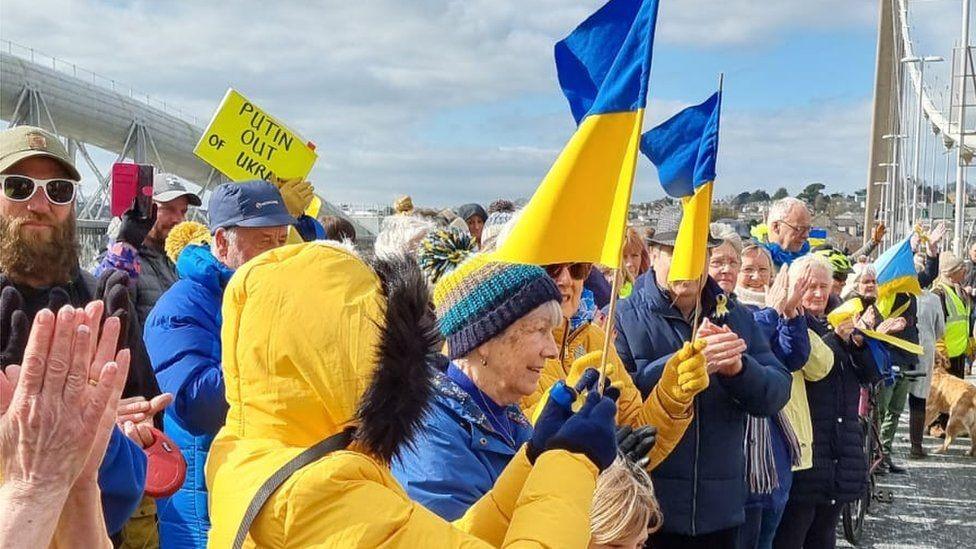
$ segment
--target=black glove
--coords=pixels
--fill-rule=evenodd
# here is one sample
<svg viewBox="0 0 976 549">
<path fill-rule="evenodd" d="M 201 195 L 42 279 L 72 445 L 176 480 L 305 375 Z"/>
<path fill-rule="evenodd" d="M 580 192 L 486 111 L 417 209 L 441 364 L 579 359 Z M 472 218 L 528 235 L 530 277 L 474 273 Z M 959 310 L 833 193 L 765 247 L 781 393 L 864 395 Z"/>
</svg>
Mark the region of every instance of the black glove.
<svg viewBox="0 0 976 549">
<path fill-rule="evenodd" d="M 118 317 L 121 322 L 121 330 L 119 340 L 119 349 L 125 348 L 130 350 L 130 364 L 128 377 L 122 394 L 123 398 L 135 396 L 142 396 L 149 399 L 161 394 L 158 384 L 152 369 L 150 360 L 142 338 L 142 329 L 129 293 L 130 278 L 125 271 L 107 270 L 99 277 L 95 295 L 95 299 L 103 301 L 105 309 L 103 318 Z M 154 423 L 157 428 L 162 428 L 162 414 L 157 414 L 154 418 Z"/>
<path fill-rule="evenodd" d="M 121 218 L 122 222 L 119 234 L 116 240 L 127 243 L 137 248 L 141 245 L 156 222 L 157 216 L 157 205 L 153 203 L 149 218 L 143 218 L 138 211 L 133 208 L 126 211 Z"/>
<path fill-rule="evenodd" d="M 130 311 L 131 302 L 128 288 L 130 281 L 128 274 L 123 271 L 110 269 L 103 272 L 97 282 L 95 300 L 102 300 L 104 304 L 104 319 L 114 316 L 119 318 L 121 322 L 120 343 L 125 342 L 129 331 Z M 119 347 L 127 347 L 123 343 Z"/>
<path fill-rule="evenodd" d="M 649 454 L 656 442 L 657 427 L 647 425 L 634 430 L 629 426 L 624 426 L 618 427 L 616 435 L 617 444 L 619 452 L 623 454 L 625 458 L 642 468 L 646 467 L 650 460 Z"/>
<path fill-rule="evenodd" d="M 582 408 L 565 422 L 558 432 L 550 438 L 546 450 L 562 449 L 584 455 L 602 471 L 608 468 L 617 457 L 616 428 L 615 424 L 616 406 L 614 400 L 609 396 L 601 396 L 597 391 L 590 391 Z"/>
<path fill-rule="evenodd" d="M 59 287 L 55 287 L 50 290 L 48 297 L 48 303 L 47 308 L 56 314 L 61 308 L 70 303 L 70 298 L 68 293 L 62 288 Z"/>
<path fill-rule="evenodd" d="M 599 375 L 597 371 L 591 368 L 584 371 L 575 387 L 568 387 L 563 380 L 560 380 L 549 389 L 549 397 L 533 428 L 532 436 L 527 444 L 526 454 L 531 464 L 545 450 L 549 440 L 573 414 L 571 407 L 580 393 L 585 389 L 591 389 L 596 386 Z"/>
<path fill-rule="evenodd" d="M 26 313 L 23 309 L 24 303 L 23 297 L 17 289 L 11 285 L 6 285 L 0 292 L 0 370 L 11 364 L 20 364 L 25 350 L 30 330 L 30 323 Z"/>
</svg>

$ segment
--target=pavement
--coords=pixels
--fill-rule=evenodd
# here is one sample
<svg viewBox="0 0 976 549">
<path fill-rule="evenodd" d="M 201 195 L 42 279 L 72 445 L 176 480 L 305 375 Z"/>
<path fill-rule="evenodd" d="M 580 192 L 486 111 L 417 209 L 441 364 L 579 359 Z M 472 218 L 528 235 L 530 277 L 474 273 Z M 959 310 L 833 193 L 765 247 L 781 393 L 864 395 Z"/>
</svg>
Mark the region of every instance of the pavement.
<svg viewBox="0 0 976 549">
<path fill-rule="evenodd" d="M 970 438 L 957 437 L 945 455 L 931 453 L 943 444 L 941 439 L 926 437 L 924 443 L 930 457 L 923 460 L 908 460 L 907 455 L 909 449 L 907 425 L 908 413 L 906 406 L 894 444 L 894 461 L 906 467 L 908 474 L 898 475 L 890 474 L 879 477 L 879 486 L 893 493 L 893 501 L 887 504 L 872 501 L 859 547 L 898 549 L 953 549 L 976 548 L 976 459 L 965 455 L 970 447 Z M 842 529 L 838 527 L 838 547 L 852 547 L 843 537 Z M 974 382 L 976 378 L 970 376 L 967 381 Z"/>
</svg>

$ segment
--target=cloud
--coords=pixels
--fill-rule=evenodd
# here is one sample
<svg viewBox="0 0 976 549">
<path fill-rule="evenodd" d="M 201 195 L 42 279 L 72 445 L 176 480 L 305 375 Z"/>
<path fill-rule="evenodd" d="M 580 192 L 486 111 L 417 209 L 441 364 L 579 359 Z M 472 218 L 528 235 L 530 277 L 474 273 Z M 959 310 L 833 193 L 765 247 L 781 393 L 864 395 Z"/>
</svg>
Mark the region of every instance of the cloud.
<svg viewBox="0 0 976 549">
<path fill-rule="evenodd" d="M 603 1 L 442 0 L 346 2 L 95 2 L 8 0 L 2 6 L 3 38 L 34 47 L 149 93 L 207 120 L 228 86 L 234 86 L 317 144 L 321 158 L 312 175 L 321 191 L 333 201 L 386 202 L 398 193 L 411 192 L 419 203 L 446 205 L 474 199 L 529 195 L 572 132 L 572 122 L 555 80 L 551 46 Z M 716 52 L 734 48 L 770 48 L 786 44 L 797 29 L 871 29 L 873 24 L 874 3 L 848 0 L 757 2 L 753 0 L 685 0 L 661 2 L 659 47 Z M 750 163 L 772 164 L 762 151 L 780 152 L 789 135 L 773 140 L 778 116 L 832 118 L 826 107 L 799 114 L 750 112 L 739 124 L 729 113 L 722 156 L 731 177 L 745 183 Z M 821 157 L 812 145 L 779 171 L 801 181 L 826 166 L 846 161 Z M 653 100 L 649 122 L 677 109 L 682 103 L 665 97 Z M 846 131 L 823 124 L 809 141 Z M 853 149 L 825 147 L 820 148 L 851 159 Z M 637 198 L 654 193 L 656 183 L 639 188 Z M 839 167 L 830 175 L 854 180 Z"/>
</svg>

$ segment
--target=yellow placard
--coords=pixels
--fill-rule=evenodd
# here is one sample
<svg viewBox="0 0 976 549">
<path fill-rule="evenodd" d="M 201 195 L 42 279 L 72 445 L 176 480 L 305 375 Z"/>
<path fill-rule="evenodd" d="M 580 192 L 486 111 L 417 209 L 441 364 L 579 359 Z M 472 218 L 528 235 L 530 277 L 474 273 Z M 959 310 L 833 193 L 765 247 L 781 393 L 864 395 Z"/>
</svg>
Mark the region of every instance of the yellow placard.
<svg viewBox="0 0 976 549">
<path fill-rule="evenodd" d="M 307 177 L 317 159 L 317 153 L 303 138 L 254 104 L 237 91 L 231 88 L 225 95 L 206 130 L 194 149 L 194 153 L 233 181 L 260 179 L 270 180 L 274 175 L 282 178 Z"/>
</svg>

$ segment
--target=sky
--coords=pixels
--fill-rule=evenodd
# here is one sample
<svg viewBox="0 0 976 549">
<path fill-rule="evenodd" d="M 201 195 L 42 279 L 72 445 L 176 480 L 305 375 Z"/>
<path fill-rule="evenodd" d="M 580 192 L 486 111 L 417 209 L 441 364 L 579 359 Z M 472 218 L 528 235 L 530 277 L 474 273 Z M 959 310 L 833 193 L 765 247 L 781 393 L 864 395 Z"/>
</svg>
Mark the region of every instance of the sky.
<svg viewBox="0 0 976 549">
<path fill-rule="evenodd" d="M 552 46 L 604 2 L 597 0 L 415 0 L 234 2 L 6 0 L 0 6 L 0 37 L 125 82 L 207 121 L 228 87 L 234 87 L 318 146 L 320 158 L 310 177 L 321 195 L 337 203 L 388 204 L 398 195 L 411 194 L 418 205 L 444 206 L 530 196 L 575 128 L 569 108 L 559 89 L 552 57 Z M 715 90 L 719 73 L 725 74 L 717 195 L 762 188 L 771 192 L 782 185 L 795 193 L 813 181 L 826 184 L 829 192 L 853 192 L 866 184 L 877 25 L 876 0 L 661 0 L 645 124 L 647 130 L 685 106 L 702 101 Z M 919 0 L 912 7 L 925 55 L 949 54 L 952 36 L 958 35 L 959 0 Z M 663 196 L 654 168 L 642 157 L 633 198 L 635 202 Z"/>
</svg>

